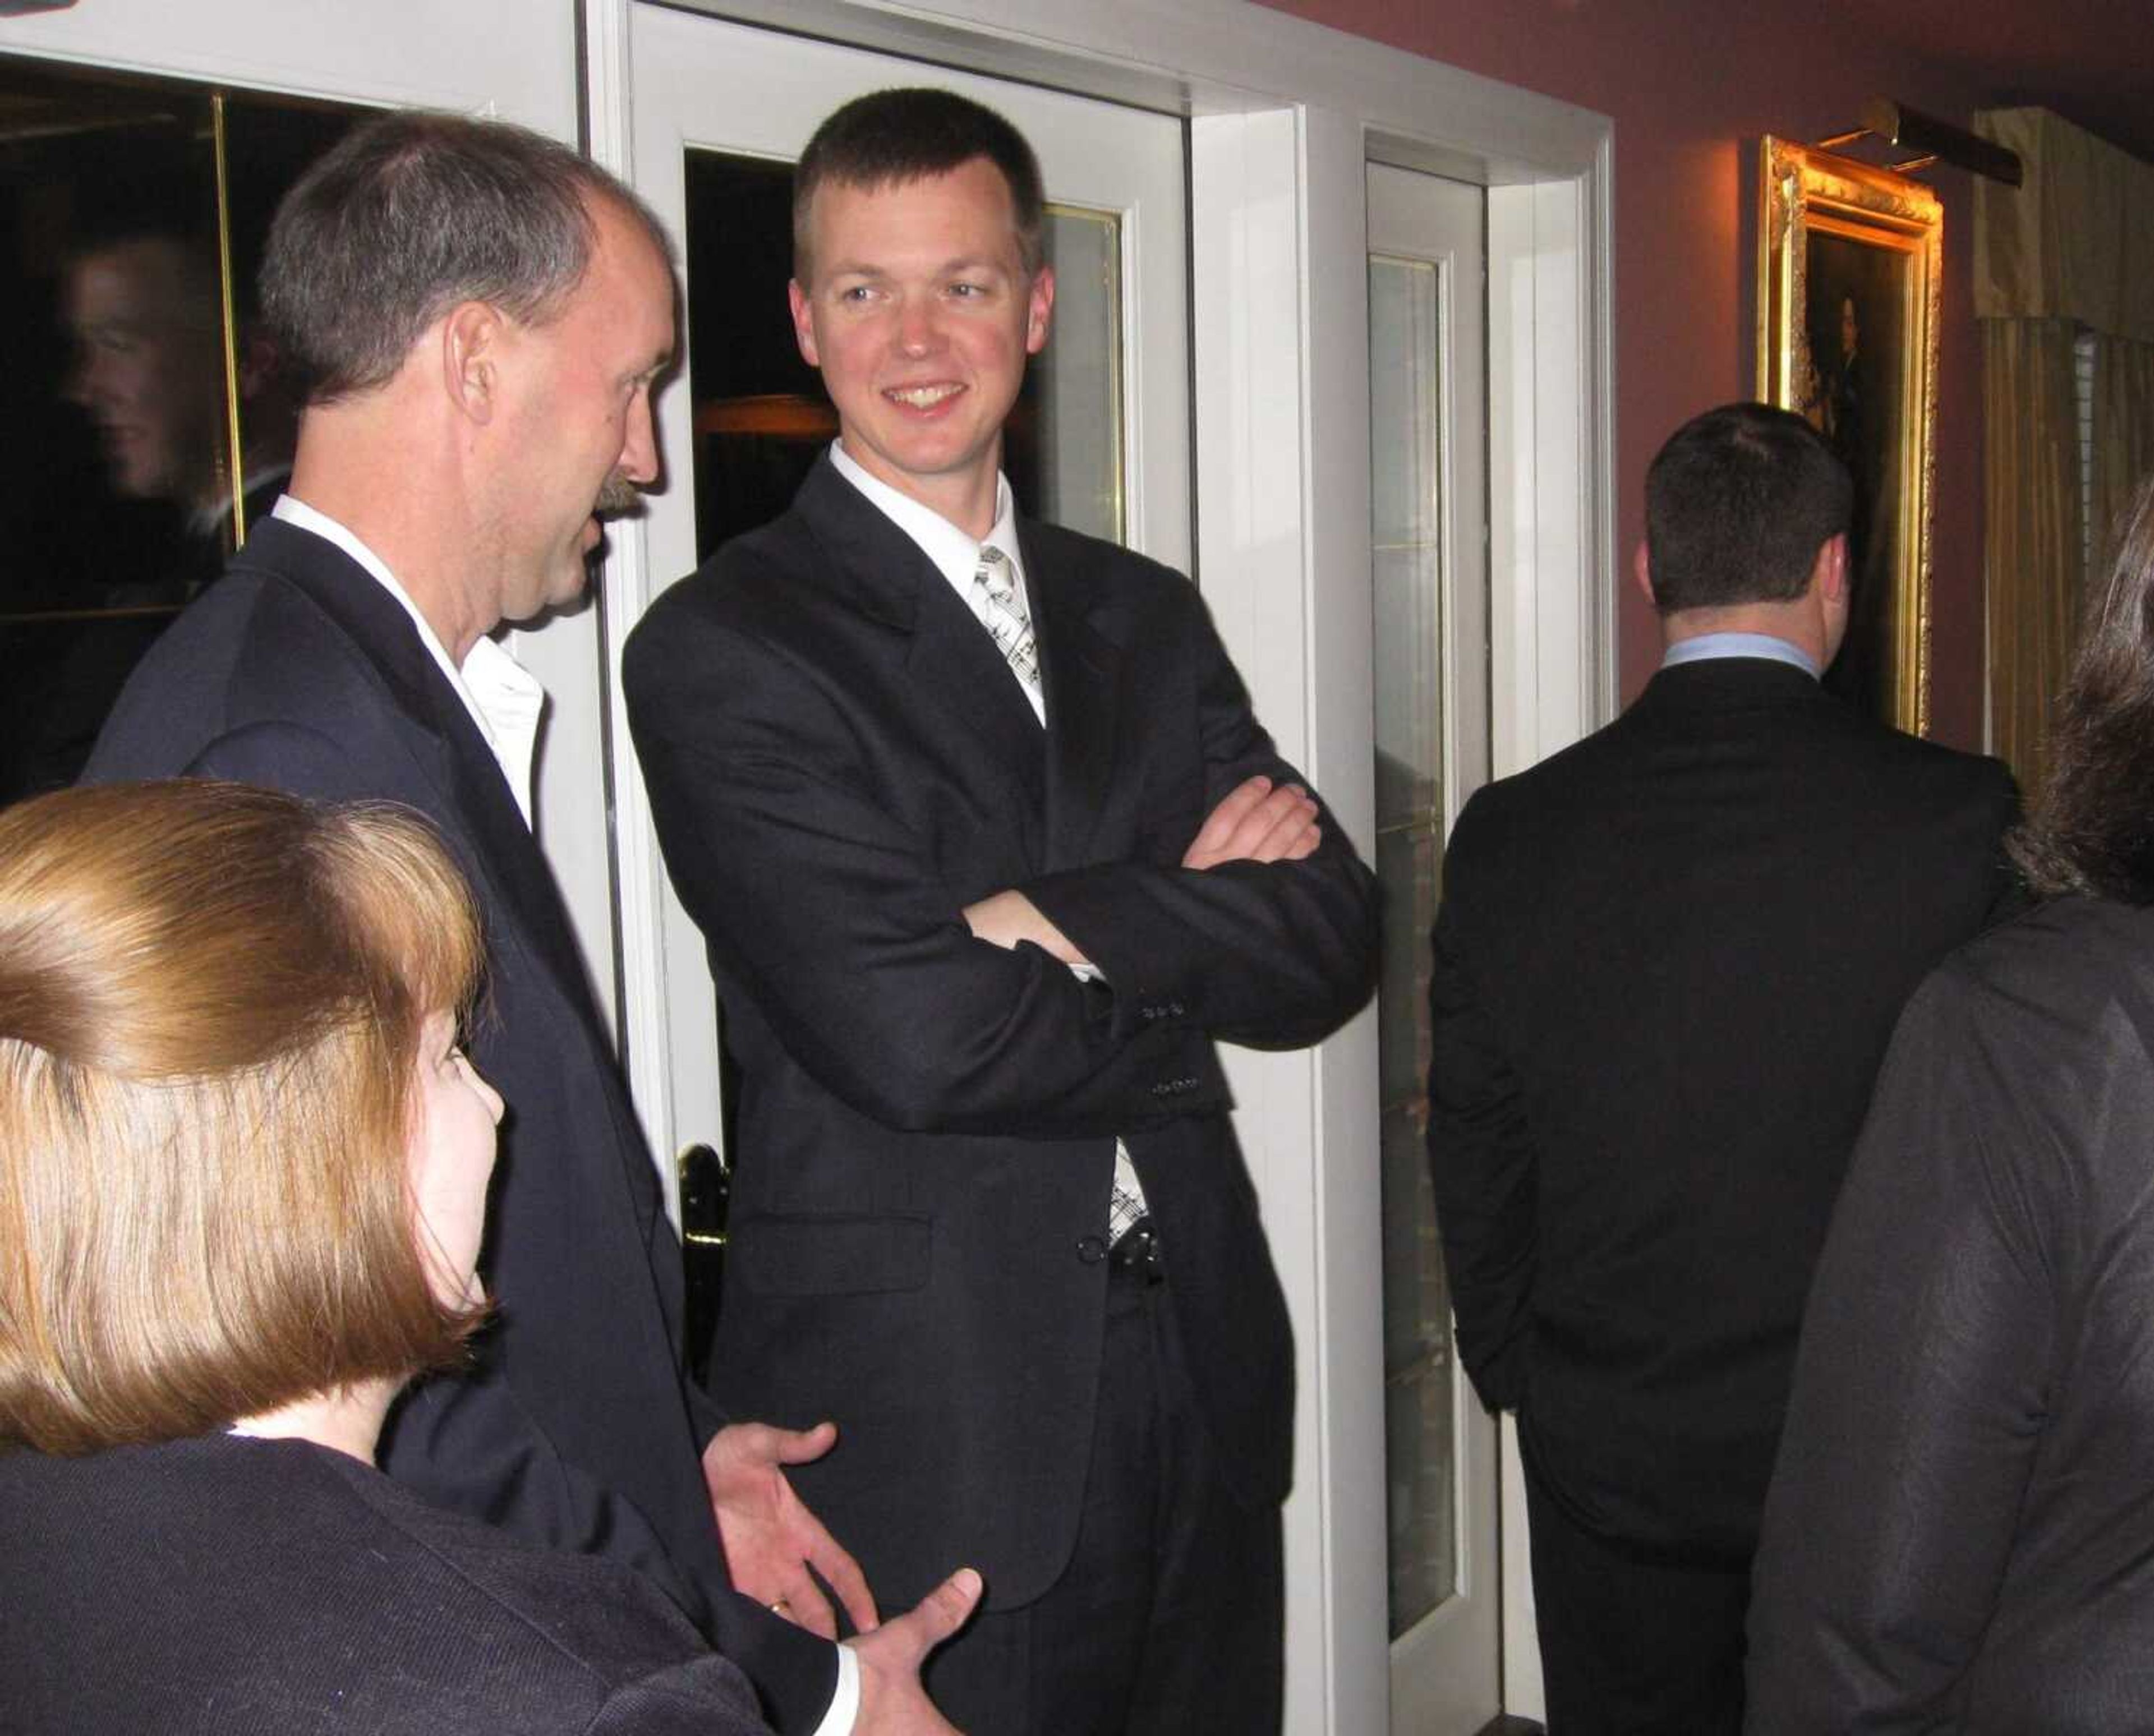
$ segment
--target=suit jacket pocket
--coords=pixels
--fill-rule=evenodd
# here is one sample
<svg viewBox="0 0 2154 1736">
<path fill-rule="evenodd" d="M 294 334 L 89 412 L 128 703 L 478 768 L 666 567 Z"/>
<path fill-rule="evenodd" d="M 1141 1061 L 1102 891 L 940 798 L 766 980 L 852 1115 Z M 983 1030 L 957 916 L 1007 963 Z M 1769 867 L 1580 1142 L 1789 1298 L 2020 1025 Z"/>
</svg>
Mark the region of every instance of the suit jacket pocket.
<svg viewBox="0 0 2154 1736">
<path fill-rule="evenodd" d="M 754 1215 L 733 1226 L 727 1258 L 731 1274 L 749 1291 L 775 1296 L 882 1293 L 921 1289 L 930 1272 L 932 1223 L 921 1217 L 804 1213 Z"/>
</svg>

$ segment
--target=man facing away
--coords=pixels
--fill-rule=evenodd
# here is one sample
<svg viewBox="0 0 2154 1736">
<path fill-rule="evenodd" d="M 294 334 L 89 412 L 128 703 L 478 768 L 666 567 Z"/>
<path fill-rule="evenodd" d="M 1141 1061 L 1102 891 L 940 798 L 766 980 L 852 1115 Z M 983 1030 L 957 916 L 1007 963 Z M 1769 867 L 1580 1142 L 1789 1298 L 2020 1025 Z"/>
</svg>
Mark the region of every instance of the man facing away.
<svg viewBox="0 0 2154 1736">
<path fill-rule="evenodd" d="M 1452 835 L 1433 943 L 1430 1157 L 1463 1361 L 1487 1405 L 1517 1408 L 1526 1470 L 1534 1590 L 1552 1733 L 1737 1730 L 1748 1580 L 1811 1269 L 1896 1015 L 1940 956 L 1984 926 L 2013 896 L 2000 841 L 2017 802 L 2003 767 L 1893 733 L 1819 691 L 1847 624 L 1850 477 L 1824 440 L 1797 415 L 1737 404 L 1702 414 L 1675 433 L 1651 464 L 1636 580 L 1659 611 L 1667 649 L 1661 669 L 1621 718 L 1540 766 L 1477 793 Z"/>
<path fill-rule="evenodd" d="M 531 1542 L 612 1555 L 656 1578 L 748 1672 L 786 1732 L 944 1731 L 914 1677 L 921 1650 L 964 1618 L 970 1579 L 940 1588 L 931 1607 L 869 1634 L 853 1655 L 755 1606 L 768 1601 L 829 1634 L 835 1626 L 804 1565 L 812 1560 L 865 1628 L 875 1615 L 854 1563 L 792 1496 L 779 1466 L 828 1449 L 828 1428 L 796 1433 L 726 1421 L 680 1371 L 680 1251 L 529 819 L 531 762 L 544 693 L 490 633 L 579 598 L 604 513 L 628 509 L 657 473 L 650 396 L 673 350 L 674 278 L 666 235 L 631 191 L 559 144 L 506 125 L 408 112 L 361 126 L 307 172 L 279 208 L 263 269 L 265 307 L 282 350 L 308 380 L 290 488 L 231 565 L 136 670 L 107 724 L 86 775 L 98 780 L 186 774 L 237 779 L 318 798 L 391 799 L 429 817 L 471 876 L 487 927 L 489 1010 L 473 1033 L 473 1059 L 508 1102 L 485 1278 L 500 1310 L 469 1376 L 426 1384 L 390 1422 L 382 1468 L 426 1497 L 502 1525 Z"/>
<path fill-rule="evenodd" d="M 1260 728 L 1192 586 L 1146 559 L 1022 516 L 1000 472 L 1003 425 L 1053 309 L 1037 162 L 1003 117 L 943 90 L 888 90 L 846 105 L 811 140 L 795 177 L 794 331 L 837 406 L 840 434 L 783 518 L 736 542 L 658 601 L 627 646 L 629 712 L 673 881 L 705 934 L 743 1086 L 717 1377 L 728 1401 L 773 1418 L 839 1418 L 846 1444 L 798 1475 L 888 1597 L 931 1586 L 950 1550 L 985 1574 L 986 1612 L 932 1662 L 928 1685 L 954 1723 L 978 1733 L 1263 1732 L 1280 1717 L 1280 1503 L 1288 1485 L 1293 1372 L 1284 1308 L 1231 1126 L 1213 1036 L 1285 1046 L 1316 1041 L 1365 998 L 1375 932 L 1370 876 Z"/>
</svg>

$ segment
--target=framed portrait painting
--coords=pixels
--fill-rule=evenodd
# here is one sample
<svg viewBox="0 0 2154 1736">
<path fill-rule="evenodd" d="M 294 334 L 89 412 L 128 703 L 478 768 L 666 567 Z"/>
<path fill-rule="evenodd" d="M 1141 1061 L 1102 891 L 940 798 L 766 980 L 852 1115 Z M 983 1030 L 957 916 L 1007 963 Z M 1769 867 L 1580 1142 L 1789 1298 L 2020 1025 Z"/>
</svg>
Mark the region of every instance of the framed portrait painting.
<svg viewBox="0 0 2154 1736">
<path fill-rule="evenodd" d="M 1801 414 L 1822 432 L 1847 464 L 1855 483 L 1855 520 L 1849 543 L 1852 595 L 1847 639 L 1825 684 L 1879 719 L 1918 735 L 1928 728 L 1931 544 L 1942 248 L 1942 206 L 1929 188 L 1887 171 L 1769 136 L 1762 141 L 1758 293 L 1758 396 Z"/>
</svg>

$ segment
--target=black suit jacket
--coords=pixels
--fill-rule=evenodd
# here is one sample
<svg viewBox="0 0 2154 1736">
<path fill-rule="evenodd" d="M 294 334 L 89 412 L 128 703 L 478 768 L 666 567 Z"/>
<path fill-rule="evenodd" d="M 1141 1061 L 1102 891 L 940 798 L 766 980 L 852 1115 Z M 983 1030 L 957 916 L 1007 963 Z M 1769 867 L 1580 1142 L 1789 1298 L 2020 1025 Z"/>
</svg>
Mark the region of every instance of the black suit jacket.
<svg viewBox="0 0 2154 1736">
<path fill-rule="evenodd" d="M 474 1060 L 508 1102 L 483 1269 L 501 1319 L 480 1340 L 474 1376 L 424 1382 L 394 1415 L 380 1456 L 385 1471 L 433 1501 L 501 1524 L 535 1543 L 604 1554 L 646 1570 L 750 1668 L 782 1728 L 812 1729 L 827 1707 L 836 1675 L 833 1650 L 731 1593 L 697 1457 L 719 1416 L 680 1371 L 680 1258 L 650 1160 L 595 1010 L 552 876 L 484 740 L 397 602 L 342 552 L 306 530 L 273 519 L 257 526 L 224 577 L 184 614 L 136 671 L 110 716 L 85 775 L 94 782 L 182 774 L 236 779 L 324 799 L 384 799 L 412 808 L 436 825 L 472 881 L 484 913 L 489 1001 L 474 1034 Z"/>
<path fill-rule="evenodd" d="M 2012 884 L 1999 845 L 2016 800 L 2003 767 L 1904 736 L 1857 716 L 1795 668 L 1764 659 L 1723 659 L 1663 670 L 1617 722 L 1537 768 L 1476 794 L 1448 845 L 1433 956 L 1431 1163 L 1462 1359 L 1488 1404 L 1517 1407 L 1533 1468 L 1581 1524 L 1641 1551 L 1700 1560 L 1747 1560 L 1782 1418 L 1802 1300 L 1894 1018 L 1923 973 L 2008 902 Z"/>
<path fill-rule="evenodd" d="M 1366 994 L 1372 947 L 1371 879 L 1329 814 L 1319 851 L 1301 864 L 1182 871 L 1178 859 L 1216 800 L 1253 773 L 1289 780 L 1187 580 L 1113 546 L 1023 520 L 1018 534 L 1047 696 L 1044 733 L 988 634 L 917 548 L 824 459 L 779 521 L 734 543 L 656 603 L 628 642 L 624 673 L 630 718 L 672 880 L 706 936 L 743 1081 L 729 1258 L 715 1366 L 725 1399 L 786 1421 L 839 1420 L 840 1448 L 796 1477 L 812 1504 L 857 1552 L 886 1604 L 907 1604 L 959 1562 L 983 1569 L 992 1607 L 1026 1604 L 1054 1581 L 1074 1542 L 1099 1377 L 1106 1272 L 1101 1250 L 1116 1134 L 1128 1143 L 1166 1245 L 1170 1288 L 1204 1410 L 1251 1504 L 1275 1504 L 1288 1485 L 1293 1379 L 1287 1323 L 1210 1038 L 1296 1045 L 1319 1038 Z M 1105 973 L 1090 986 L 1038 948 L 1006 951 L 972 938 L 962 908 L 1018 886 Z"/>
<path fill-rule="evenodd" d="M 763 1736 L 748 1684 L 642 1577 L 614 1564 L 526 1548 L 493 1528 L 427 1507 L 356 1459 L 305 1442 L 214 1436 L 59 1460 L 25 1450 L 0 1455 L 0 1736 Z"/>
</svg>

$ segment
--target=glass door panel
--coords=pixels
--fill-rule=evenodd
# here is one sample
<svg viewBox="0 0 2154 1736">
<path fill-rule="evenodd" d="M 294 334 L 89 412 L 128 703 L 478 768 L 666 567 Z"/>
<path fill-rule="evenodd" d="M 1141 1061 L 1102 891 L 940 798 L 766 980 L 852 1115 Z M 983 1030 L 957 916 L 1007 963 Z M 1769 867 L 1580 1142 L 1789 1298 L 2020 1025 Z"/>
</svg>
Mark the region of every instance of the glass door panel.
<svg viewBox="0 0 2154 1736">
<path fill-rule="evenodd" d="M 1441 614 L 1443 501 L 1441 484 L 1442 375 L 1440 268 L 1425 261 L 1374 257 L 1370 261 L 1370 350 L 1396 365 L 1371 368 L 1372 547 L 1375 590 L 1377 865 L 1386 905 L 1380 1019 L 1391 1636 L 1395 1638 L 1433 1612 L 1456 1586 L 1455 1476 L 1448 1298 L 1433 1218 L 1425 1151 L 1427 1022 L 1422 1011 L 1442 824 Z"/>
<path fill-rule="evenodd" d="M 1386 913 L 1378 997 L 1388 1565 L 1393 1731 L 1440 1735 L 1478 1730 L 1498 1707 L 1495 1436 L 1457 1366 L 1426 1154 L 1429 932 L 1439 897 L 1442 840 L 1458 805 L 1488 771 L 1482 197 L 1476 189 L 1375 166 L 1369 170 L 1371 510 L 1377 869 Z"/>
</svg>

